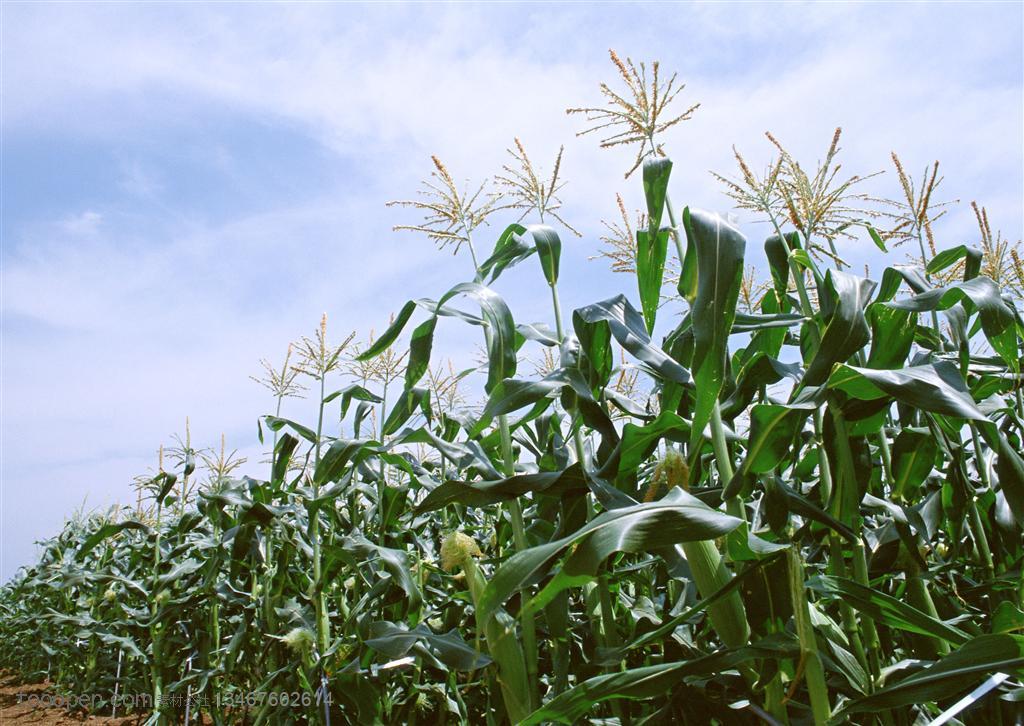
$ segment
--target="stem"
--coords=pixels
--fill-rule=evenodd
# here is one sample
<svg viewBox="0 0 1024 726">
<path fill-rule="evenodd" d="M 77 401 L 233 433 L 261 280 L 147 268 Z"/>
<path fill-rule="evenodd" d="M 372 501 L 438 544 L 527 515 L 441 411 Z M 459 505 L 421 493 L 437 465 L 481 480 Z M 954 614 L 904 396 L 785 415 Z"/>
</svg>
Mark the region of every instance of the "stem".
<svg viewBox="0 0 1024 726">
<path fill-rule="evenodd" d="M 384 546 L 387 532 L 386 511 L 386 466 L 382 457 L 380 460 L 378 484 L 378 501 L 379 531 L 378 538 L 380 546 Z M 383 427 L 383 423 L 386 419 L 387 410 L 386 406 L 388 387 L 386 380 L 383 387 L 381 409 L 381 427 L 380 436 L 382 445 L 384 440 Z"/>
<path fill-rule="evenodd" d="M 523 690 L 529 690 L 527 673 L 524 664 L 524 654 L 519 642 L 515 637 L 514 621 L 503 611 L 498 611 L 484 623 L 477 622 L 478 633 L 482 631 L 486 638 L 489 653 L 497 665 L 499 674 L 498 681 L 509 720 L 514 724 L 520 722 L 533 711 L 533 697 Z M 477 567 L 471 556 L 467 556 L 461 564 L 474 605 L 479 603 L 486 585 L 483 575 Z"/>
<path fill-rule="evenodd" d="M 891 453 L 884 424 L 879 432 L 878 441 L 878 445 L 883 467 L 883 472 L 890 495 L 894 495 L 899 496 L 901 493 L 895 491 L 895 482 L 893 477 L 892 468 Z"/>
<path fill-rule="evenodd" d="M 151 607 L 151 620 L 150 631 L 152 652 L 151 661 L 151 675 L 153 699 L 153 708 L 159 715 L 159 723 L 166 723 L 166 717 L 161 706 L 163 691 L 162 666 L 162 627 L 155 619 L 160 606 L 156 599 L 161 557 L 162 511 L 163 505 L 162 496 L 157 501 L 156 529 L 151 593 L 152 602 Z"/>
<path fill-rule="evenodd" d="M 968 522 L 972 537 L 975 543 L 978 555 L 988 580 L 992 580 L 995 575 L 994 565 L 985 530 L 981 519 L 976 497 L 972 493 L 968 507 Z"/>
<path fill-rule="evenodd" d="M 264 542 L 263 610 L 263 615 L 267 635 L 277 634 L 277 621 L 272 594 L 275 569 L 273 564 L 274 550 L 273 530 L 268 527 Z M 277 668 L 277 649 L 272 642 L 267 651 L 268 670 L 273 673 Z M 271 471 L 273 476 L 274 461 L 279 433 L 275 429 L 273 436 L 271 455 Z M 275 417 L 280 418 L 283 396 L 278 394 L 276 404 Z"/>
<path fill-rule="evenodd" d="M 532 613 L 522 615 L 521 620 L 523 642 L 527 675 L 530 691 L 528 696 L 532 708 L 538 705 L 536 697 L 539 692 L 537 679 L 538 655 L 534 617 Z M 523 552 L 528 546 L 520 501 L 516 498 L 509 501 L 507 505 L 513 530 L 514 545 L 517 552 Z M 510 431 L 506 417 L 502 415 L 499 419 L 504 474 L 508 477 L 515 476 Z"/>
<path fill-rule="evenodd" d="M 709 597 L 730 582 L 731 575 L 714 541 L 710 540 L 684 542 L 681 546 L 692 573 L 694 582 L 701 597 Z M 746 644 L 750 636 L 745 610 L 738 591 L 734 591 L 727 596 L 711 604 L 707 610 L 712 626 L 724 644 L 730 647 L 739 647 Z"/>
<path fill-rule="evenodd" d="M 667 213 L 669 217 L 671 233 L 675 245 L 680 266 L 682 266 L 685 255 L 678 229 L 678 224 L 676 215 L 669 195 L 666 193 L 665 205 Z"/>
<path fill-rule="evenodd" d="M 532 710 L 539 702 L 539 690 L 537 676 L 538 653 L 536 639 L 536 629 L 533 613 L 528 613 L 522 607 L 520 615 L 523 643 L 526 652 L 525 661 L 528 692 L 524 697 Z M 507 506 L 513 530 L 514 547 L 518 553 L 528 548 L 521 506 L 518 497 L 508 502 Z M 512 449 L 510 428 L 506 414 L 500 414 L 498 418 L 502 452 L 503 468 L 506 477 L 514 476 L 515 472 Z M 477 282 L 482 284 L 483 276 L 479 266 L 469 230 L 463 219 L 463 226 L 466 231 L 466 240 L 471 253 Z M 489 326 L 484 326 L 486 344 L 490 349 L 491 333 Z M 522 597 L 528 592 L 523 590 Z"/>
<path fill-rule="evenodd" d="M 872 675 L 876 681 L 880 677 L 881 669 L 879 654 L 881 648 L 878 633 L 874 622 L 871 618 L 861 617 L 860 626 L 863 634 L 871 668 Z M 859 584 L 867 588 L 871 588 L 868 573 L 865 547 L 862 540 L 858 540 L 853 546 L 853 560 L 854 580 Z"/>
<path fill-rule="evenodd" d="M 813 317 L 813 310 L 807 290 L 803 273 L 799 266 L 796 262 L 792 255 L 792 250 L 774 215 L 769 214 L 770 220 L 782 244 L 787 256 L 787 262 L 797 288 L 801 306 L 801 311 L 805 316 L 809 318 Z"/>
<path fill-rule="evenodd" d="M 794 606 L 794 618 L 813 716 L 816 724 L 826 724 L 831 716 L 831 706 L 824 671 L 818 650 L 816 638 L 811 621 L 809 604 L 804 584 L 804 565 L 798 549 L 794 544 L 787 550 L 791 599 Z"/>
<path fill-rule="evenodd" d="M 857 477 L 844 416 L 839 409 L 829 406 L 834 423 L 840 475 L 839 486 L 834 497 L 833 515 L 838 518 L 855 532 L 861 532 Z M 862 635 L 873 681 L 877 682 L 880 675 L 880 664 L 878 656 L 879 644 L 878 635 L 873 621 L 869 618 L 861 618 L 859 622 L 859 630 Z M 870 588 L 864 543 L 862 539 L 858 539 L 853 545 L 852 560 L 854 579 L 857 583 Z"/>
<path fill-rule="evenodd" d="M 329 641 L 329 625 L 322 580 L 321 549 L 319 531 L 319 511 L 310 513 L 309 534 L 313 549 L 314 604 L 319 652 L 324 653 L 328 651 Z M 325 374 L 320 375 L 320 397 L 316 435 L 316 441 L 314 445 L 314 472 L 320 461 L 320 446 L 323 422 L 325 387 Z M 315 500 L 319 495 L 319 486 L 314 476 L 312 484 Z"/>
<path fill-rule="evenodd" d="M 819 454 L 819 478 L 821 493 L 821 500 L 823 505 L 830 506 L 834 488 L 829 458 L 824 444 L 823 433 L 823 417 L 820 409 L 815 409 L 813 417 L 816 446 Z"/>
<path fill-rule="evenodd" d="M 936 619 L 941 619 L 929 591 L 927 582 L 917 570 L 916 565 L 913 571 L 907 571 L 906 593 L 909 604 Z M 937 655 L 947 655 L 950 651 L 948 643 L 940 638 L 923 636 L 916 639 L 927 645 L 927 650 L 923 655 L 928 658 L 933 658 Z"/>
<path fill-rule="evenodd" d="M 932 326 L 938 340 L 941 352 L 943 345 L 940 331 L 940 327 L 937 312 L 933 309 L 930 313 L 932 321 Z M 921 254 L 922 264 L 926 264 L 927 256 L 925 252 L 923 239 L 920 224 L 916 225 L 916 235 Z M 931 276 L 926 270 L 925 275 L 926 280 L 931 284 Z"/>
<path fill-rule="evenodd" d="M 713 407 L 711 420 L 712 434 L 712 445 L 715 456 L 715 462 L 723 487 L 727 487 L 734 475 L 733 465 L 726 441 L 724 425 L 722 420 L 719 402 L 716 400 Z M 746 522 L 745 506 L 739 495 L 728 498 L 726 502 L 727 513 Z M 742 529 L 746 529 L 745 525 Z"/>
</svg>

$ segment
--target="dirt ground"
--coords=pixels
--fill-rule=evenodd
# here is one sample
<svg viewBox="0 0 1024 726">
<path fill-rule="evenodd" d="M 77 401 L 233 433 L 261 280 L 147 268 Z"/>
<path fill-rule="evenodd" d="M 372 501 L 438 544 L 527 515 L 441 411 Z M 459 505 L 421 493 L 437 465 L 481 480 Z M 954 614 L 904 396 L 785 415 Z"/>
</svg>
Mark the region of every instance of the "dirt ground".
<svg viewBox="0 0 1024 726">
<path fill-rule="evenodd" d="M 79 725 L 84 724 L 101 724 L 109 726 L 133 726 L 141 722 L 139 718 L 116 718 L 88 716 L 70 712 L 65 708 L 57 705 L 52 705 L 54 695 L 47 683 L 22 684 L 15 676 L 8 673 L 0 673 L 0 725 L 15 724 Z"/>
</svg>

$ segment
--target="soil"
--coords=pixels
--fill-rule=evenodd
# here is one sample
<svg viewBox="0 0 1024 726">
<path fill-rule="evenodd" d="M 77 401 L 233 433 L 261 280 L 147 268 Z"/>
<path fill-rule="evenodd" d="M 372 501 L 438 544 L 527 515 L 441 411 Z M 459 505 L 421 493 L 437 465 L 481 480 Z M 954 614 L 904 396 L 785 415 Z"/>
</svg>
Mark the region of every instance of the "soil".
<svg viewBox="0 0 1024 726">
<path fill-rule="evenodd" d="M 57 698 L 49 683 L 24 684 L 11 673 L 0 673 L 0 725 L 15 724 L 41 724 L 65 726 L 87 724 L 102 724 L 106 726 L 135 726 L 143 721 L 140 717 L 116 718 L 96 716 L 89 716 L 71 711 L 55 702 Z"/>
</svg>

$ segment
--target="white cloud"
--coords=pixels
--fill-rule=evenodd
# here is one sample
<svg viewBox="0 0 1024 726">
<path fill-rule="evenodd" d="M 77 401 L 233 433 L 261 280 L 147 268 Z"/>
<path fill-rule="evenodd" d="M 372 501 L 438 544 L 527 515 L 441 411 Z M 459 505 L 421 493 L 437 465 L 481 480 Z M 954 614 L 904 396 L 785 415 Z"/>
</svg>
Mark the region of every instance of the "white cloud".
<svg viewBox="0 0 1024 726">
<path fill-rule="evenodd" d="M 103 215 L 90 209 L 81 213 L 65 219 L 60 225 L 68 234 L 76 236 L 86 236 L 91 237 L 95 235 L 99 228 L 103 220 Z"/>
</svg>

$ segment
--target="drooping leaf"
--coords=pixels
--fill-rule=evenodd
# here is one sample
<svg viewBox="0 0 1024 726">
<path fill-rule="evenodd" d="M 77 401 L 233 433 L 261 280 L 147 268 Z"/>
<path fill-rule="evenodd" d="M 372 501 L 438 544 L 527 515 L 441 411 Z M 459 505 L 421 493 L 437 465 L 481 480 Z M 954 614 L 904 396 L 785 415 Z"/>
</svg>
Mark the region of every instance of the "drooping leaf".
<svg viewBox="0 0 1024 726">
<path fill-rule="evenodd" d="M 786 234 L 784 239 L 778 235 L 773 235 L 766 239 L 764 247 L 774 288 L 779 299 L 783 298 L 788 294 L 790 273 L 789 257 L 791 252 L 802 248 L 799 233 L 794 231 Z"/>
<path fill-rule="evenodd" d="M 342 400 L 341 405 L 340 419 L 344 419 L 348 411 L 353 400 L 373 402 L 374 403 L 381 403 L 381 398 L 359 384 L 352 384 L 336 391 L 326 396 L 323 401 L 326 405 L 340 396 Z"/>
<path fill-rule="evenodd" d="M 507 227 L 499 237 L 491 254 L 480 266 L 479 273 L 486 280 L 489 275 L 488 284 L 492 284 L 504 270 L 515 265 L 524 260 L 534 253 L 535 247 L 529 244 L 524 238 L 527 228 L 520 224 L 514 223 Z"/>
<path fill-rule="evenodd" d="M 687 676 L 719 673 L 756 659 L 794 657 L 799 651 L 795 639 L 790 636 L 781 636 L 774 639 L 735 649 L 721 651 L 686 661 L 644 667 L 593 677 L 557 696 L 521 722 L 521 726 L 530 726 L 547 722 L 574 723 L 597 703 L 613 699 L 643 700 L 663 695 L 681 682 Z"/>
<path fill-rule="evenodd" d="M 893 494 L 897 499 L 905 498 L 913 494 L 933 469 L 937 448 L 935 441 L 930 433 L 904 429 L 897 436 L 892 449 Z"/>
<path fill-rule="evenodd" d="M 978 276 L 971 279 L 939 288 L 929 289 L 911 298 L 886 303 L 894 308 L 916 312 L 936 310 L 946 310 L 959 303 L 964 305 L 969 314 L 978 311 L 982 327 L 989 342 L 1002 359 L 1015 371 L 1019 371 L 1019 356 L 1017 348 L 1017 327 L 1013 312 L 1003 300 L 998 287 L 989 277 Z"/>
<path fill-rule="evenodd" d="M 1010 634 L 994 634 L 979 636 L 967 642 L 957 650 L 941 658 L 934 664 L 895 683 L 889 684 L 869 695 L 852 701 L 834 715 L 832 723 L 842 723 L 851 714 L 882 711 L 912 704 L 943 700 L 955 695 L 978 683 L 985 675 L 997 672 L 1012 672 L 1024 666 L 1024 637 Z"/>
<path fill-rule="evenodd" d="M 488 338 L 488 377 L 486 389 L 489 393 L 501 380 L 515 375 L 517 361 L 515 343 L 515 325 L 510 311 L 502 298 L 491 289 L 476 283 L 462 283 L 450 289 L 439 301 L 439 306 L 458 294 L 467 295 L 475 299 L 480 305 L 490 331 Z"/>
<path fill-rule="evenodd" d="M 546 281 L 552 286 L 558 282 L 560 262 L 561 242 L 558 233 L 552 228 L 545 225 L 529 225 L 525 232 L 531 236 L 538 254 Z"/>
<path fill-rule="evenodd" d="M 741 524 L 741 520 L 712 509 L 677 487 L 660 500 L 612 510 L 600 515 L 572 534 L 544 545 L 521 551 L 507 560 L 497 569 L 488 583 L 478 607 L 480 613 L 485 620 L 515 592 L 544 575 L 555 559 L 575 544 L 572 552 L 555 575 L 528 605 L 531 609 L 541 608 L 555 595 L 566 588 L 583 584 L 592 578 L 603 561 L 614 552 L 638 552 L 661 548 L 682 542 L 712 539 L 733 530 Z"/>
<path fill-rule="evenodd" d="M 932 636 L 960 646 L 970 638 L 967 634 L 923 612 L 900 600 L 845 578 L 824 575 L 820 575 L 810 579 L 807 583 L 807 588 L 832 598 L 840 598 L 855 609 L 882 624 L 917 634 Z"/>
<path fill-rule="evenodd" d="M 105 540 L 123 531 L 131 529 L 149 532 L 150 528 L 144 523 L 134 520 L 126 520 L 121 522 L 104 524 L 83 541 L 76 551 L 75 558 L 80 561 L 84 559 L 87 554 L 99 544 Z"/>
<path fill-rule="evenodd" d="M 370 637 L 365 640 L 365 645 L 381 653 L 386 657 L 393 660 L 403 657 L 418 644 L 423 644 L 430 653 L 446 666 L 455 670 L 468 671 L 484 668 L 491 663 L 492 659 L 464 641 L 455 629 L 443 634 L 436 634 L 423 622 L 411 630 L 403 623 L 380 622 L 370 625 Z"/>
<path fill-rule="evenodd" d="M 268 415 L 263 417 L 263 421 L 265 421 L 268 427 L 274 431 L 279 431 L 286 426 L 290 428 L 303 438 L 311 443 L 316 444 L 317 440 L 316 432 L 307 427 L 288 419 Z"/>
<path fill-rule="evenodd" d="M 834 364 L 845 362 L 855 353 L 863 348 L 870 338 L 870 331 L 865 315 L 865 310 L 876 284 L 870 280 L 830 269 L 825 275 L 822 297 L 822 313 L 827 321 L 817 351 L 809 364 L 803 381 L 804 385 L 819 385 L 827 378 Z"/>
<path fill-rule="evenodd" d="M 405 593 L 407 598 L 406 605 L 411 610 L 417 610 L 422 602 L 422 596 L 416 578 L 409 569 L 408 555 L 403 551 L 374 544 L 362 536 L 354 535 L 345 538 L 341 544 L 341 548 L 366 562 L 379 562 L 391 576 L 395 582 Z"/>
<path fill-rule="evenodd" d="M 744 460 L 723 494 L 726 498 L 734 496 L 740 492 L 749 475 L 764 473 L 779 465 L 790 450 L 795 437 L 815 407 L 809 404 L 757 404 L 750 409 L 751 425 L 748 448 Z"/>
<path fill-rule="evenodd" d="M 509 500 L 530 492 L 552 496 L 558 496 L 571 491 L 582 493 L 587 491 L 586 481 L 577 463 L 562 471 L 521 474 L 495 481 L 469 482 L 450 480 L 444 482 L 429 493 L 415 510 L 418 514 L 437 510 L 452 503 L 481 507 L 503 501 Z"/>
<path fill-rule="evenodd" d="M 965 260 L 965 271 L 964 280 L 970 280 L 978 275 L 983 258 L 982 250 L 966 245 L 960 245 L 943 251 L 935 255 L 925 268 L 927 273 L 934 275 L 952 266 L 961 260 Z"/>
<path fill-rule="evenodd" d="M 578 309 L 575 313 L 588 323 L 607 321 L 612 334 L 620 345 L 664 379 L 683 384 L 691 382 L 689 372 L 662 350 L 653 344 L 648 334 L 642 317 L 632 306 L 624 296 L 620 295 L 613 298 Z"/>
</svg>

